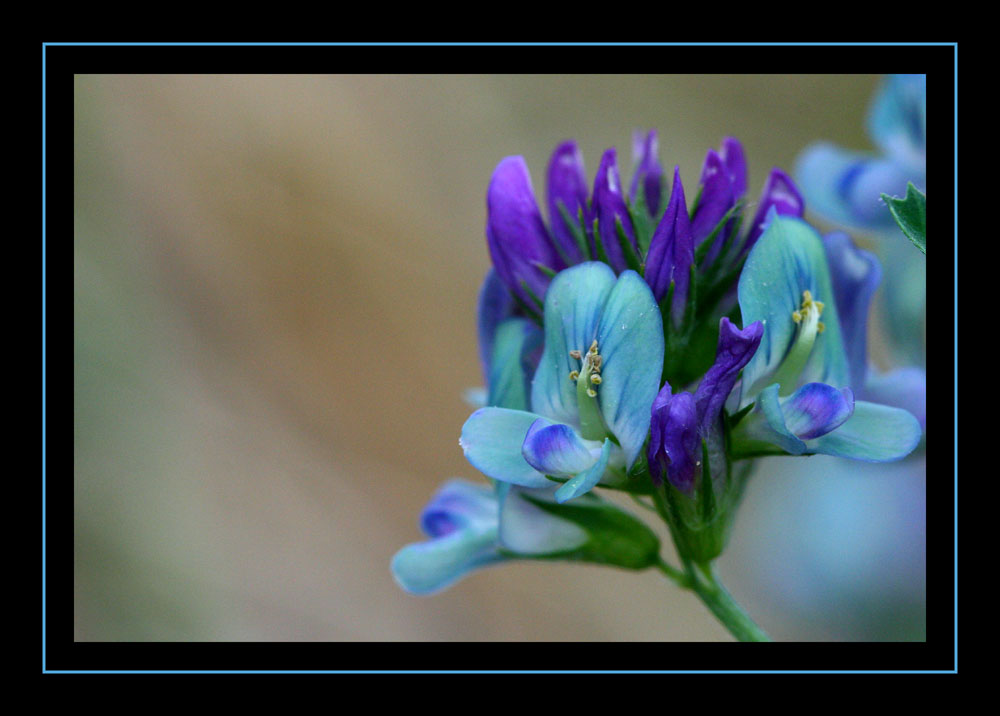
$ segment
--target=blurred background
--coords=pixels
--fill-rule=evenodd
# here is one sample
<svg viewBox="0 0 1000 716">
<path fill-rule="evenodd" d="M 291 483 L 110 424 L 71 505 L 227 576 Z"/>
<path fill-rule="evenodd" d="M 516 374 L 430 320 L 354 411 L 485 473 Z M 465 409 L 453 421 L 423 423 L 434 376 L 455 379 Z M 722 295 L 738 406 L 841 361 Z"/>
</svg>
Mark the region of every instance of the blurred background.
<svg viewBox="0 0 1000 716">
<path fill-rule="evenodd" d="M 518 562 L 476 572 L 436 597 L 403 593 L 390 576 L 389 559 L 402 545 L 422 539 L 417 515 L 439 485 L 451 476 L 485 480 L 464 460 L 457 438 L 469 411 L 462 391 L 482 384 L 475 337 L 475 298 L 489 264 L 484 235 L 486 187 L 495 164 L 506 155 L 524 155 L 541 199 L 548 156 L 559 140 L 576 138 L 593 173 L 604 148 L 618 146 L 623 177 L 630 176 L 631 132 L 638 127 L 659 129 L 661 163 L 695 187 L 705 152 L 730 134 L 744 142 L 754 201 L 771 166 L 792 169 L 797 154 L 818 138 L 863 151 L 872 148 L 863 123 L 878 76 L 77 76 L 75 82 L 75 639 L 80 640 L 729 640 L 702 604 L 652 571 L 637 574 L 589 565 Z M 764 461 L 752 482 L 719 571 L 731 592 L 774 638 L 784 640 L 895 640 L 924 639 L 924 472 L 921 458 L 875 468 L 815 457 Z M 894 364 L 875 320 L 870 351 L 882 369 Z"/>
</svg>

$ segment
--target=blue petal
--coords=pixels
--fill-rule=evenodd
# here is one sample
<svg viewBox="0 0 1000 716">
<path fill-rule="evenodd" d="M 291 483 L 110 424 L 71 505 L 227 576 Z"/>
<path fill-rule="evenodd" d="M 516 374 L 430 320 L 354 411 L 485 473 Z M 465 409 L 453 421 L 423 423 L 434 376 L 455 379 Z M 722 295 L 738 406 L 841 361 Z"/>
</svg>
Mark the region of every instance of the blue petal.
<svg viewBox="0 0 1000 716">
<path fill-rule="evenodd" d="M 848 388 L 839 390 L 823 383 L 811 383 L 803 386 L 792 395 L 782 401 L 782 411 L 786 428 L 802 441 L 820 437 L 836 429 L 852 416 L 855 404 L 853 392 Z"/>
<path fill-rule="evenodd" d="M 558 502 L 562 503 L 589 492 L 602 478 L 608 463 L 612 445 L 609 439 L 605 439 L 599 458 L 591 467 L 566 482 L 556 490 L 555 497 Z"/>
<path fill-rule="evenodd" d="M 904 197 L 907 181 L 913 177 L 900 165 L 890 160 L 855 152 L 849 152 L 827 142 L 810 146 L 799 158 L 795 174 L 809 208 L 830 221 L 859 228 L 883 229 L 893 226 L 892 217 L 880 197 L 881 193 Z"/>
<path fill-rule="evenodd" d="M 625 455 L 627 469 L 631 468 L 642 447 L 649 429 L 651 407 L 659 388 L 664 356 L 664 341 L 661 315 L 649 286 L 634 271 L 625 271 L 621 275 L 607 299 L 597 332 L 599 351 L 603 361 L 598 398 L 605 423 L 617 439 Z"/>
<path fill-rule="evenodd" d="M 528 487 L 546 487 L 552 484 L 550 480 L 530 466 L 522 456 L 521 447 L 529 428 L 540 416 L 528 412 L 503 408 L 483 408 L 473 413 L 463 426 L 460 442 L 467 460 L 475 467 L 490 478 Z"/>
<path fill-rule="evenodd" d="M 480 360 L 482 365 L 484 380 L 488 381 L 494 341 L 497 327 L 501 321 L 514 315 L 516 304 L 507 288 L 494 269 L 490 269 L 487 274 L 481 287 L 478 299 L 477 324 Z"/>
<path fill-rule="evenodd" d="M 926 375 L 924 370 L 914 367 L 906 367 L 883 374 L 869 374 L 862 396 L 867 401 L 903 409 L 915 416 L 922 429 L 926 425 Z"/>
<path fill-rule="evenodd" d="M 922 432 L 917 419 L 905 410 L 863 401 L 856 401 L 853 415 L 840 427 L 828 434 L 809 442 L 809 451 L 871 462 L 883 462 L 901 459 L 910 453 L 919 443 Z"/>
<path fill-rule="evenodd" d="M 847 234 L 833 233 L 823 238 L 836 300 L 837 311 L 841 324 L 849 367 L 851 384 L 859 388 L 865 385 L 867 368 L 867 321 L 872 297 L 881 279 L 882 271 L 878 260 L 873 253 L 856 248 Z"/>
<path fill-rule="evenodd" d="M 489 376 L 487 381 L 488 391 L 487 405 L 528 411 L 530 394 L 530 377 L 535 371 L 541 350 L 543 337 L 542 331 L 529 319 L 521 318 L 510 318 L 501 323 L 497 329 Z"/>
<path fill-rule="evenodd" d="M 569 379 L 570 372 L 580 368 L 579 360 L 570 357 L 569 351 L 576 350 L 586 353 L 595 338 L 601 313 L 615 283 L 615 273 L 605 264 L 598 262 L 587 262 L 562 271 L 554 278 L 546 296 L 544 313 L 545 335 L 544 351 L 532 384 L 531 402 L 533 411 L 556 422 L 579 426 L 575 383 Z"/>
<path fill-rule="evenodd" d="M 573 475 L 584 471 L 591 467 L 597 459 L 596 451 L 592 452 L 592 447 L 599 445 L 594 441 L 585 441 L 569 425 L 555 424 L 541 417 L 531 425 L 522 445 L 522 455 L 529 464 L 543 474 L 558 477 Z"/>
<path fill-rule="evenodd" d="M 540 555 L 567 552 L 583 546 L 589 539 L 587 532 L 575 523 L 554 516 L 524 499 L 525 495 L 537 500 L 553 501 L 554 489 L 531 490 L 498 483 L 498 492 L 501 496 L 499 540 L 503 548 L 522 554 Z"/>
<path fill-rule="evenodd" d="M 558 146 L 553 153 L 548 166 L 547 201 L 551 228 L 560 249 L 570 264 L 578 263 L 584 259 L 577 244 L 572 231 L 566 224 L 559 208 L 560 203 L 575 222 L 581 208 L 586 212 L 587 192 L 587 183 L 582 154 L 574 141 L 566 141 Z"/>
<path fill-rule="evenodd" d="M 848 386 L 850 379 L 833 290 L 822 240 L 813 228 L 800 219 L 780 216 L 772 209 L 766 229 L 749 254 L 739 280 L 738 294 L 744 325 L 760 320 L 765 328 L 759 348 L 743 371 L 741 405 L 749 404 L 758 390 L 772 380 L 796 337 L 797 326 L 791 314 L 800 308 L 804 291 L 809 290 L 814 300 L 826 304 L 820 318 L 826 329 L 817 335 L 807 362 L 794 385 L 782 386 L 782 393 L 791 393 L 796 387 L 809 382 L 821 382 L 838 387 Z"/>
<path fill-rule="evenodd" d="M 401 587 L 415 594 L 428 594 L 445 588 L 472 570 L 504 559 L 497 549 L 499 521 L 499 505 L 491 489 L 455 480 L 446 484 L 437 494 L 425 510 L 422 519 L 423 528 L 433 537 L 429 541 L 407 545 L 394 556 L 391 563 L 392 574 Z"/>
</svg>

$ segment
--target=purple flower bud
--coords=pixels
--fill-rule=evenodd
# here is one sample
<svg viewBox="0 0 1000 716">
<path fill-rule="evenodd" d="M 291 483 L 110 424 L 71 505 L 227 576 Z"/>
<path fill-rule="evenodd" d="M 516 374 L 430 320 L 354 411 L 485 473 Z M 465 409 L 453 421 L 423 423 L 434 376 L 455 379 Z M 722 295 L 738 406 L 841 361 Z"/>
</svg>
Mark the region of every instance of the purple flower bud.
<svg viewBox="0 0 1000 716">
<path fill-rule="evenodd" d="M 560 250 L 571 264 L 582 262 L 584 258 L 570 228 L 567 224 L 559 207 L 563 207 L 571 220 L 576 223 L 581 208 L 587 215 L 587 183 L 583 157 L 575 142 L 567 141 L 557 146 L 551 157 L 548 167 L 547 182 L 547 200 L 551 229 Z M 589 234 L 591 228 L 588 224 L 585 231 Z"/>
<path fill-rule="evenodd" d="M 720 321 L 719 336 L 715 363 L 706 373 L 695 393 L 695 399 L 698 411 L 698 422 L 703 434 L 707 434 L 717 423 L 726 400 L 735 384 L 740 371 L 751 359 L 759 347 L 763 334 L 763 324 L 757 320 L 741 331 L 725 316 Z"/>
<path fill-rule="evenodd" d="M 700 181 L 702 189 L 692 220 L 692 230 L 696 245 L 708 237 L 723 217 L 735 204 L 737 198 L 733 190 L 733 181 L 729 169 L 720 155 L 710 148 L 706 156 Z"/>
<path fill-rule="evenodd" d="M 637 249 L 636 239 L 621 189 L 621 184 L 616 163 L 616 150 L 610 147 L 603 155 L 595 180 L 592 202 L 592 207 L 598 221 L 599 235 L 610 264 L 616 273 L 621 273 L 627 266 L 617 232 L 616 220 L 621 222 L 625 235 L 633 247 Z"/>
<path fill-rule="evenodd" d="M 696 466 L 701 452 L 695 398 L 685 391 L 672 396 L 670 384 L 666 382 L 653 402 L 651 414 L 651 432 L 647 453 L 649 468 L 654 485 L 661 486 L 665 477 L 680 491 L 690 494 L 694 487 Z"/>
<path fill-rule="evenodd" d="M 687 301 L 694 244 L 679 168 L 675 168 L 673 186 L 667 208 L 652 237 L 646 262 L 645 277 L 658 303 L 667 295 L 671 281 L 675 284 L 671 312 L 675 324 L 679 324 Z"/>
<path fill-rule="evenodd" d="M 658 160 L 658 145 L 657 134 L 655 130 L 650 130 L 644 140 L 641 131 L 634 131 L 633 136 L 633 152 L 634 170 L 630 192 L 630 201 L 634 204 L 636 200 L 641 181 L 643 191 L 643 195 L 649 214 L 655 217 L 658 213 L 662 190 L 662 181 L 663 169 Z"/>
<path fill-rule="evenodd" d="M 737 199 L 745 194 L 747 187 L 747 167 L 743 147 L 739 141 L 731 137 L 726 137 L 723 141 L 719 154 L 726 168 L 730 178 L 733 196 Z"/>
<path fill-rule="evenodd" d="M 747 238 L 741 250 L 744 254 L 751 248 L 763 232 L 770 209 L 774 207 L 778 215 L 786 215 L 801 218 L 804 212 L 804 202 L 800 193 L 792 180 L 785 172 L 778 168 L 773 168 L 769 175 L 761 196 L 760 204 L 748 231 Z"/>
<path fill-rule="evenodd" d="M 531 294 L 542 300 L 551 279 L 538 266 L 544 266 L 557 271 L 566 266 L 552 244 L 535 199 L 528 170 L 522 156 L 504 158 L 495 169 L 487 194 L 487 221 L 486 232 L 489 251 L 498 276 L 511 291 L 529 305 L 534 305 Z"/>
</svg>

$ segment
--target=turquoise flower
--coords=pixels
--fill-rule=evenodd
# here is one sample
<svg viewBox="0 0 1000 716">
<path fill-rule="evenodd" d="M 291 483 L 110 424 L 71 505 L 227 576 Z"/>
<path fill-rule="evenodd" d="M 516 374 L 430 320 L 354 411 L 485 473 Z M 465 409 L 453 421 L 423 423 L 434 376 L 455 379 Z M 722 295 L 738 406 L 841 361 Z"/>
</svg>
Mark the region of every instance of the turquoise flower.
<svg viewBox="0 0 1000 716">
<path fill-rule="evenodd" d="M 816 231 L 802 220 L 771 214 L 765 231 L 749 255 L 739 281 L 738 294 L 744 324 L 760 320 L 765 330 L 759 348 L 742 372 L 740 407 L 754 403 L 753 412 L 740 423 L 733 441 L 737 452 L 767 452 L 767 444 L 795 455 L 821 453 L 875 462 L 900 459 L 913 450 L 921 438 L 921 428 L 915 417 L 905 410 L 855 399 L 865 386 L 852 383 L 852 372 L 824 245 Z"/>
<path fill-rule="evenodd" d="M 584 495 L 597 484 L 622 481 L 642 450 L 650 426 L 650 409 L 658 391 L 664 350 L 661 315 L 648 285 L 636 272 L 626 270 L 616 279 L 614 271 L 604 263 L 586 262 L 560 272 L 549 285 L 544 304 L 545 348 L 531 384 L 530 409 L 515 409 L 494 404 L 473 413 L 463 427 L 460 442 L 470 463 L 492 479 L 528 488 L 552 488 L 554 479 L 565 483 L 554 492 L 559 503 Z"/>
</svg>

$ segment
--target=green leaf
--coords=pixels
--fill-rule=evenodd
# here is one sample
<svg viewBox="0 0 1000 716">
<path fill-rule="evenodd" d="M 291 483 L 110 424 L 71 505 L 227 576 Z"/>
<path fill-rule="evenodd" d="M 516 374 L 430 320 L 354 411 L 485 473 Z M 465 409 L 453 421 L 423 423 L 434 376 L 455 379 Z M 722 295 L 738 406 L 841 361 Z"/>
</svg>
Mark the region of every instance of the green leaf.
<svg viewBox="0 0 1000 716">
<path fill-rule="evenodd" d="M 912 182 L 908 182 L 906 195 L 904 199 L 895 198 L 885 194 L 881 194 L 882 199 L 888 207 L 895 221 L 906 236 L 922 253 L 926 254 L 926 199 L 925 194 L 916 189 Z"/>
<path fill-rule="evenodd" d="M 576 523 L 588 533 L 590 539 L 583 546 L 573 550 L 545 555 L 530 555 L 510 554 L 537 559 L 553 559 L 581 561 L 618 566 L 623 568 L 639 570 L 655 565 L 659 561 L 660 542 L 655 533 L 643 522 L 616 506 L 602 500 L 594 494 L 588 494 L 564 504 L 535 498 L 526 494 L 522 497 L 551 515 Z"/>
</svg>

